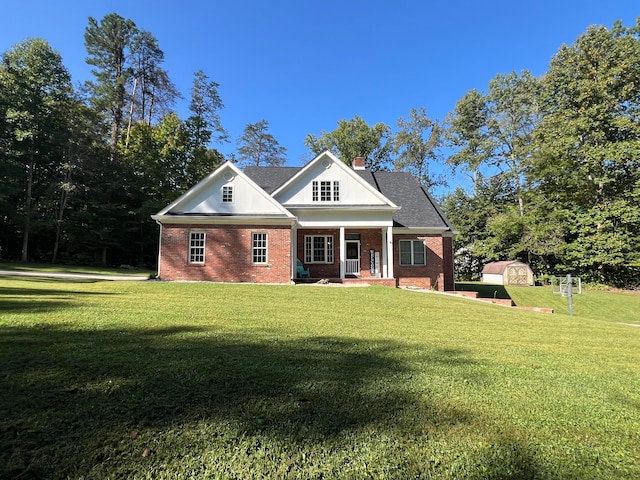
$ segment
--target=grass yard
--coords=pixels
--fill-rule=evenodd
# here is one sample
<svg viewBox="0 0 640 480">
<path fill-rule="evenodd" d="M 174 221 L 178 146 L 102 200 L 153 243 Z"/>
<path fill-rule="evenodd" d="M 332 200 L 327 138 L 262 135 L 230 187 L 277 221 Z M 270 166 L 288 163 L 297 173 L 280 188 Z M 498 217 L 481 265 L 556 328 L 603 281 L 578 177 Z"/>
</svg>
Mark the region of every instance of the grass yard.
<svg viewBox="0 0 640 480">
<path fill-rule="evenodd" d="M 591 301 L 592 292 L 575 299 L 575 317 L 534 313 L 439 295 L 381 287 L 351 288 L 136 282 L 76 282 L 0 277 L 0 478 L 166 479 L 197 478 L 282 478 L 605 479 L 640 478 L 640 328 L 623 323 L 639 324 L 640 297 L 600 292 Z M 626 306 L 610 312 L 616 303 Z"/>
<path fill-rule="evenodd" d="M 624 323 L 629 322 L 635 322 L 640 324 L 640 292 L 627 291 L 614 294 L 608 291 L 593 289 L 583 286 L 583 294 L 573 294 L 573 315 L 577 317 Z M 456 283 L 456 290 L 467 290 L 479 292 L 481 297 L 488 298 L 511 298 L 516 305 L 523 306 L 552 308 L 556 313 L 569 315 L 568 298 L 559 295 L 553 294 L 550 286 L 526 287 L 494 285 L 474 282 L 472 283 Z"/>
</svg>

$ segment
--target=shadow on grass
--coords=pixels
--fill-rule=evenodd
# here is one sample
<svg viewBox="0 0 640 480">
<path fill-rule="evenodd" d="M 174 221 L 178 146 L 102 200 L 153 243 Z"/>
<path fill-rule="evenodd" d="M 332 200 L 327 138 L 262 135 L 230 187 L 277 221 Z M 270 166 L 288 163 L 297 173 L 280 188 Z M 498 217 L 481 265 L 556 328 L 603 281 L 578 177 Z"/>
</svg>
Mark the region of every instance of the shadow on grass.
<svg viewBox="0 0 640 480">
<path fill-rule="evenodd" d="M 107 278 L 102 279 L 82 277 L 80 273 L 77 278 L 69 277 L 62 277 L 48 276 L 45 272 L 40 275 L 1 275 L 0 279 L 5 280 L 26 282 L 39 283 L 48 283 L 71 284 L 81 284 L 94 283 L 106 281 L 112 281 Z"/>
<path fill-rule="evenodd" d="M 80 291 L 45 288 L 41 289 L 33 288 L 0 287 L 0 314 L 5 313 L 31 313 L 52 312 L 59 308 L 68 308 L 77 300 L 77 296 L 113 295 L 113 293 Z M 29 279 L 28 282 L 33 282 L 33 279 Z M 42 298 L 47 298 L 47 300 L 42 300 Z"/>
<path fill-rule="evenodd" d="M 431 402 L 400 378 L 408 372 L 396 356 L 399 346 L 393 342 L 371 342 L 346 338 L 320 337 L 298 339 L 276 338 L 254 340 L 249 336 L 231 334 L 210 329 L 182 328 L 130 330 L 77 331 L 60 328 L 30 328 L 2 327 L 0 335 L 0 475 L 7 478 L 73 478 L 95 474 L 97 466 L 102 472 L 127 471 L 121 462 L 134 462 L 129 443 L 135 432 L 172 430 L 186 431 L 201 422 L 220 427 L 211 432 L 210 442 L 232 430 L 234 440 L 261 435 L 295 447 L 340 442 L 348 434 L 372 429 L 378 433 L 400 430 L 406 435 L 424 438 L 425 432 L 472 422 L 473 414 L 458 407 Z M 515 470 L 519 472 L 518 478 L 534 478 L 535 470 L 525 452 L 517 451 Z M 431 355 L 429 361 L 460 364 L 465 361 L 463 351 L 442 350 Z M 514 452 L 508 447 L 505 456 Z"/>
<path fill-rule="evenodd" d="M 511 298 L 507 290 L 503 285 L 478 283 L 460 283 L 456 282 L 455 288 L 459 291 L 470 291 L 477 292 L 480 298 L 511 299 Z"/>
</svg>

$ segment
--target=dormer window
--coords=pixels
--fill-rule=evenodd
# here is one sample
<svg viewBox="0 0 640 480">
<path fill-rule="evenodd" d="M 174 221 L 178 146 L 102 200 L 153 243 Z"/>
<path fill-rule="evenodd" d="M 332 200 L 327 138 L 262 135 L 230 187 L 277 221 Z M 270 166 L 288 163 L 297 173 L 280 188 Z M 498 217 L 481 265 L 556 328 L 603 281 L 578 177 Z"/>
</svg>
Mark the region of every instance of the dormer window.
<svg viewBox="0 0 640 480">
<path fill-rule="evenodd" d="M 312 181 L 312 202 L 340 202 L 340 196 L 339 181 Z"/>
<path fill-rule="evenodd" d="M 222 202 L 225 203 L 233 203 L 233 185 L 224 185 L 222 188 Z"/>
</svg>

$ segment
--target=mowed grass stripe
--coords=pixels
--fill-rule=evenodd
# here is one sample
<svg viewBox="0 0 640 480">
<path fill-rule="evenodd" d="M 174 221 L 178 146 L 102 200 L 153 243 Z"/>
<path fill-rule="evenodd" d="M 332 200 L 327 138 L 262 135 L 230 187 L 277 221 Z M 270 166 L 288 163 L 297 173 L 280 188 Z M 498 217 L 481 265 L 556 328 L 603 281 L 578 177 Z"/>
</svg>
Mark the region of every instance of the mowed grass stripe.
<svg viewBox="0 0 640 480">
<path fill-rule="evenodd" d="M 206 284 L 24 281 L 0 280 L 0 465 L 2 476 L 57 478 L 288 478 L 640 478 L 640 396 L 638 387 L 640 331 L 607 318 L 606 312 L 590 312 L 587 316 L 544 315 L 448 297 L 381 287 L 351 288 Z M 615 302 L 627 302 L 630 297 L 605 293 Z"/>
</svg>

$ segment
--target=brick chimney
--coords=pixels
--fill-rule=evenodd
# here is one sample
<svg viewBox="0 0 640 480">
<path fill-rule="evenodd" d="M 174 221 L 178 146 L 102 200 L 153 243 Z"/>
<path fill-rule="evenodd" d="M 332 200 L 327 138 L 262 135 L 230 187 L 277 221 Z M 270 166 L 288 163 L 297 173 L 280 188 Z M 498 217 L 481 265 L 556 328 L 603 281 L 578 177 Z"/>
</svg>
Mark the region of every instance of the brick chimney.
<svg viewBox="0 0 640 480">
<path fill-rule="evenodd" d="M 354 170 L 364 170 L 365 168 L 365 159 L 362 157 L 355 157 L 352 162 L 352 166 Z"/>
</svg>

